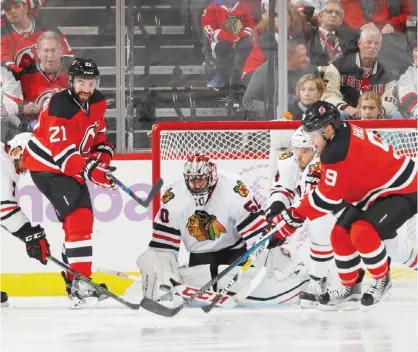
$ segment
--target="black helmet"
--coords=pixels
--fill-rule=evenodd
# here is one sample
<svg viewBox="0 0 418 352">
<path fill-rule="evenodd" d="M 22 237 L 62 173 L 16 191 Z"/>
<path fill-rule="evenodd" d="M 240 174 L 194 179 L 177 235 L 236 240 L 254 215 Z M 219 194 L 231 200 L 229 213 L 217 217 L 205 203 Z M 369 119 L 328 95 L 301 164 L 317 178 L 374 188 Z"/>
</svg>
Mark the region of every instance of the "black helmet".
<svg viewBox="0 0 418 352">
<path fill-rule="evenodd" d="M 73 84 L 75 77 L 90 78 L 100 78 L 100 73 L 96 64 L 92 59 L 75 58 L 68 70 L 69 76 L 69 82 L 70 86 Z"/>
<path fill-rule="evenodd" d="M 317 101 L 308 108 L 305 113 L 302 120 L 302 127 L 305 132 L 310 132 L 318 130 L 324 128 L 329 124 L 333 125 L 334 129 L 337 131 L 342 125 L 340 113 L 337 108 L 333 105 L 327 102 L 321 101 Z"/>
</svg>

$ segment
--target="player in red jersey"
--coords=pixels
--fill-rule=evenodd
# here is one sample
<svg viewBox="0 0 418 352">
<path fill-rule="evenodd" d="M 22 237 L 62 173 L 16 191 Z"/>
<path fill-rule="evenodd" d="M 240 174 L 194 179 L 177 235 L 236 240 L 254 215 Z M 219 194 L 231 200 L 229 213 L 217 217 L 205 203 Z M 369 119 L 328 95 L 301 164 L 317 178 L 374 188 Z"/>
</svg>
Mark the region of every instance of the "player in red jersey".
<svg viewBox="0 0 418 352">
<path fill-rule="evenodd" d="M 68 72 L 70 88 L 53 95 L 48 103 L 44 103 L 37 123 L 34 128 L 33 137 L 24 152 L 24 164 L 30 172 L 33 182 L 48 199 L 54 207 L 65 232 L 64 261 L 68 262 L 71 268 L 87 277 L 92 277 L 92 241 L 93 219 L 92 206 L 86 180 L 107 189 L 114 188 L 114 182 L 108 177 L 109 167 L 113 154 L 113 148 L 107 141 L 104 115 L 106 110 L 106 101 L 103 95 L 96 89 L 100 74 L 95 62 L 89 59 L 75 59 Z M 68 273 L 65 278 L 68 292 L 71 298 L 76 298 L 75 307 L 94 304 L 101 298 L 93 288 L 86 282 L 76 280 Z"/>
<path fill-rule="evenodd" d="M 323 170 L 319 184 L 297 207 L 284 210 L 274 221 L 277 231 L 276 237 L 272 241 L 273 245 L 280 245 L 283 240 L 301 226 L 306 218 L 313 220 L 341 207 L 344 211 L 338 218 L 331 234 L 331 243 L 334 251 L 337 270 L 342 284 L 341 288 L 329 291 L 320 297 L 320 306 L 345 309 L 361 300 L 362 306 L 369 306 L 378 303 L 391 287 L 390 264 L 382 239 L 394 238 L 397 234 L 396 230 L 417 213 L 417 172 L 415 162 L 409 157 L 395 155 L 392 147 L 384 143 L 372 132 L 341 121 L 339 111 L 331 104 L 319 100 L 306 111 L 302 124 L 304 131 L 309 134 L 320 155 Z M 361 297 L 361 282 L 365 271 L 359 267 L 361 260 L 374 280 L 365 293 Z"/>
</svg>

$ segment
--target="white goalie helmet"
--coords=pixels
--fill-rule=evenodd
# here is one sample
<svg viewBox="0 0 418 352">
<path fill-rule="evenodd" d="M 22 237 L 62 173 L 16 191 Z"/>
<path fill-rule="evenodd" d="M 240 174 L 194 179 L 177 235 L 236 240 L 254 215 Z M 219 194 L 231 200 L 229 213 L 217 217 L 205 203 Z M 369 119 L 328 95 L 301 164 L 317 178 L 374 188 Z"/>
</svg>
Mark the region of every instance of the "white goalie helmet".
<svg viewBox="0 0 418 352">
<path fill-rule="evenodd" d="M 24 132 L 19 134 L 18 134 L 6 143 L 6 144 L 9 148 L 9 155 L 15 160 L 21 159 L 23 155 L 23 152 L 27 146 L 29 141 L 32 139 L 33 134 L 29 132 Z M 21 147 L 21 151 L 16 155 L 12 155 L 12 151 L 17 147 Z"/>
<path fill-rule="evenodd" d="M 297 148 L 313 148 L 314 150 L 314 146 L 308 135 L 304 133 L 302 127 L 299 127 L 293 134 L 291 140 L 291 145 L 292 149 Z"/>
<path fill-rule="evenodd" d="M 200 196 L 209 194 L 216 184 L 217 180 L 217 169 L 215 164 L 210 161 L 209 157 L 201 154 L 196 154 L 189 157 L 186 162 L 184 168 L 184 177 L 186 185 L 189 191 L 194 195 Z M 190 181 L 198 181 L 201 180 L 206 180 L 199 188 L 194 188 L 190 186 Z"/>
</svg>

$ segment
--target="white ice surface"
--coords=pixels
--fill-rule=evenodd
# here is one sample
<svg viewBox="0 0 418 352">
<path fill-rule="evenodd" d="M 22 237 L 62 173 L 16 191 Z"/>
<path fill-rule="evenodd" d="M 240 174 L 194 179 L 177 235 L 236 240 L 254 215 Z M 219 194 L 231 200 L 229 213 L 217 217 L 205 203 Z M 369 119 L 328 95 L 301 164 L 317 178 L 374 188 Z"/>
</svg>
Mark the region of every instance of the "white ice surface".
<svg viewBox="0 0 418 352">
<path fill-rule="evenodd" d="M 199 309 L 185 309 L 172 319 L 160 317 L 146 311 L 132 311 L 109 299 L 100 303 L 100 307 L 76 311 L 67 309 L 67 298 L 10 298 L 10 307 L 1 310 L 1 352 L 8 352 L 155 352 L 159 351 L 170 352 L 213 352 L 217 351 L 258 352 L 285 352 L 289 351 L 318 352 L 330 351 L 347 352 L 397 352 L 417 351 L 417 299 L 399 300 L 389 299 L 368 312 L 329 312 L 309 311 L 294 307 L 267 309 L 245 308 L 230 310 L 218 308 L 207 314 Z"/>
</svg>

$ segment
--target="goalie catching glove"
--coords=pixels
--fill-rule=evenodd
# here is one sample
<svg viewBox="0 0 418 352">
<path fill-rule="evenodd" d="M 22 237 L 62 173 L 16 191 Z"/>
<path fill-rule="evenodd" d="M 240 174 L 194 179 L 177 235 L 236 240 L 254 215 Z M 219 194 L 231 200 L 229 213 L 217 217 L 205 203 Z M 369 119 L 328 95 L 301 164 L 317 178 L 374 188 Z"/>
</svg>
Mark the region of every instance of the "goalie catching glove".
<svg viewBox="0 0 418 352">
<path fill-rule="evenodd" d="M 26 245 L 26 249 L 28 256 L 35 259 L 39 261 L 46 266 L 47 262 L 47 255 L 50 255 L 50 247 L 45 235 L 44 229 L 39 225 L 32 227 L 28 221 L 17 231 L 12 234 L 24 241 Z"/>
<path fill-rule="evenodd" d="M 115 171 L 117 169 L 114 167 L 110 167 L 107 163 L 102 163 L 98 160 L 89 160 L 86 164 L 82 172 L 85 179 L 90 181 L 99 186 L 106 189 L 115 189 L 115 183 L 114 179 L 110 176 L 111 172 Z"/>
<path fill-rule="evenodd" d="M 294 208 L 289 208 L 284 210 L 277 216 L 272 218 L 269 224 L 266 228 L 267 232 L 271 231 L 274 227 L 276 230 L 275 236 L 270 239 L 268 247 L 269 249 L 274 248 L 277 246 L 281 246 L 285 241 L 287 237 L 291 236 L 298 228 L 302 227 L 305 219 L 299 216 L 294 210 Z"/>
</svg>

